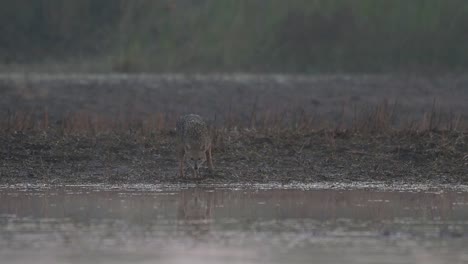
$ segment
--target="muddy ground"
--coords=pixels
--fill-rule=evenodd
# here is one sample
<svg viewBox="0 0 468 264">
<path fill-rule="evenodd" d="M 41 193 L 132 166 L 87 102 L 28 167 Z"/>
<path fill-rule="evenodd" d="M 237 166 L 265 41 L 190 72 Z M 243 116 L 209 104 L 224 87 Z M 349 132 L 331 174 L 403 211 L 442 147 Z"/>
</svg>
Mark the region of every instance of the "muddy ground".
<svg viewBox="0 0 468 264">
<path fill-rule="evenodd" d="M 379 181 L 391 183 L 468 184 L 468 157 L 467 132 L 464 126 L 468 108 L 468 77 L 453 76 L 437 77 L 379 76 L 251 76 L 246 75 L 224 76 L 136 75 L 44 75 L 2 74 L 0 78 L 0 115 L 2 122 L 0 137 L 0 184 L 25 183 L 66 183 L 73 184 L 96 183 L 173 183 L 183 182 L 226 183 L 356 182 Z M 200 113 L 215 126 L 214 174 L 202 169 L 204 180 L 180 179 L 177 174 L 177 163 L 174 151 L 174 133 L 171 129 L 174 117 L 187 112 Z M 127 120 L 151 118 L 155 113 L 163 113 L 166 121 L 157 131 L 143 131 L 127 126 L 117 131 L 99 130 L 97 126 L 85 126 L 83 131 L 63 130 L 63 121 L 75 113 L 83 113 Z M 378 107 L 383 102 L 391 102 L 392 118 L 385 121 L 391 124 L 378 131 L 356 131 L 344 128 L 355 120 L 357 111 Z M 280 122 L 288 123 L 299 112 L 314 117 L 306 129 L 272 129 L 265 128 L 249 129 L 235 128 L 242 125 L 253 126 L 252 119 L 259 124 L 263 113 L 284 114 Z M 420 131 L 416 129 L 397 129 L 412 121 L 424 119 L 428 112 L 437 112 L 439 121 L 455 116 L 451 131 Z M 26 127 L 8 123 L 16 113 L 29 113 L 28 123 L 42 123 L 47 112 L 47 126 Z M 319 125 L 326 122 L 339 126 L 339 130 L 324 129 Z"/>
<path fill-rule="evenodd" d="M 83 136 L 66 136 L 47 134 L 19 134 L 1 135 L 0 140 L 2 147 L 1 153 L 0 184 L 23 183 L 62 183 L 73 184 L 96 183 L 166 183 L 189 182 L 216 183 L 263 183 L 278 182 L 282 183 L 303 182 L 353 182 L 378 181 L 409 184 L 420 183 L 434 184 L 441 183 L 468 184 L 467 133 L 429 133 L 425 134 L 365 135 L 315 133 L 304 135 L 289 134 L 273 135 L 264 135 L 253 132 L 231 132 L 220 135 L 214 151 L 215 173 L 210 173 L 205 169 L 201 170 L 205 178 L 201 180 L 181 179 L 178 176 L 176 156 L 174 152 L 174 136 L 171 132 L 157 134 L 147 137 L 136 135 L 109 135 L 93 137 Z"/>
</svg>

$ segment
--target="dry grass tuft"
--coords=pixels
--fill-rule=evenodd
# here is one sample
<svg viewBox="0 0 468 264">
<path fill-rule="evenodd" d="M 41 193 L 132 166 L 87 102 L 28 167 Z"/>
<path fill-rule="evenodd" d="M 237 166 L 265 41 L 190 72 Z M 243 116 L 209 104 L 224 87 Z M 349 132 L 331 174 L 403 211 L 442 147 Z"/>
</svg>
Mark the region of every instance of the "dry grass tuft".
<svg viewBox="0 0 468 264">
<path fill-rule="evenodd" d="M 342 117 L 335 121 L 323 118 L 314 114 L 307 113 L 302 109 L 292 111 L 276 112 L 272 110 L 259 111 L 254 104 L 250 116 L 246 117 L 230 111 L 220 120 L 216 114 L 213 120 L 209 120 L 214 135 L 220 131 L 245 130 L 260 132 L 272 135 L 286 132 L 305 133 L 320 131 L 326 131 L 327 136 L 346 133 L 362 134 L 375 133 L 385 134 L 404 131 L 418 133 L 430 131 L 466 131 L 468 127 L 466 117 L 460 114 L 442 113 L 438 108 L 435 100 L 431 110 L 423 114 L 419 120 L 411 120 L 397 115 L 397 102 L 391 104 L 386 100 L 374 108 L 365 108 L 360 111 L 355 110 L 351 120 L 345 120 L 344 116 L 349 115 L 343 111 Z M 47 110 L 39 114 L 35 113 L 18 111 L 19 112 L 10 112 L 0 117 L 0 131 L 4 133 L 27 132 L 46 132 L 53 131 L 65 135 L 93 135 L 113 133 L 129 133 L 147 136 L 155 132 L 170 131 L 174 128 L 178 115 L 158 112 L 142 118 L 136 115 L 117 116 L 113 117 L 83 111 L 66 114 L 61 118 L 52 121 Z"/>
</svg>

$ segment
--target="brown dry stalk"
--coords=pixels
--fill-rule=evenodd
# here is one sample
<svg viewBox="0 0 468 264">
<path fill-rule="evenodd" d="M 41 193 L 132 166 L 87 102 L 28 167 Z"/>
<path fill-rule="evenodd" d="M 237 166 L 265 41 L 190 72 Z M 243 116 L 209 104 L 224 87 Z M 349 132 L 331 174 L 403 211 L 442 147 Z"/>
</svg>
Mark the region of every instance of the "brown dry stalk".
<svg viewBox="0 0 468 264">
<path fill-rule="evenodd" d="M 239 114 L 233 113 L 231 108 L 222 121 L 215 120 L 213 129 L 225 128 L 229 130 L 235 128 L 241 129 L 248 128 L 257 131 L 266 131 L 277 133 L 284 131 L 307 132 L 320 130 L 343 131 L 351 131 L 355 133 L 386 133 L 397 130 L 417 132 L 440 130 L 451 131 L 464 131 L 468 129 L 465 115 L 449 113 L 444 115 L 440 110 L 437 110 L 435 100 L 430 111 L 423 114 L 420 120 L 405 119 L 396 115 L 396 103 L 392 105 L 385 101 L 373 109 L 368 109 L 359 113 L 355 110 L 349 123 L 344 121 L 344 111 L 338 120 L 333 120 L 321 118 L 314 113 L 307 113 L 302 109 L 280 112 L 269 109 L 259 111 L 255 103 L 250 116 L 246 120 Z M 33 113 L 17 112 L 9 112 L 4 116 L 0 116 L 0 132 L 17 132 L 58 130 L 65 134 L 93 134 L 123 131 L 129 131 L 146 135 L 154 132 L 172 130 L 178 117 L 176 113 L 171 114 L 159 112 L 146 116 L 140 117 L 135 114 L 126 116 L 121 115 L 112 117 L 83 111 L 65 114 L 63 118 L 52 122 L 47 110 L 39 118 Z M 396 124 L 396 118 L 400 118 L 400 122 Z"/>
</svg>

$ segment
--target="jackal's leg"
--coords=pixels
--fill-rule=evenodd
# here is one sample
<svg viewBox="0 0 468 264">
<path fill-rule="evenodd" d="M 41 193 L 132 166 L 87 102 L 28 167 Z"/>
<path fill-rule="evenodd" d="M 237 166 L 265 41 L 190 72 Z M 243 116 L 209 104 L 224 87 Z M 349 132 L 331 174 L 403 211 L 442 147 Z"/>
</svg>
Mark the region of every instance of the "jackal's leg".
<svg viewBox="0 0 468 264">
<path fill-rule="evenodd" d="M 184 178 L 185 177 L 184 172 L 184 160 L 182 157 L 179 162 L 179 173 L 180 177 Z"/>
<path fill-rule="evenodd" d="M 213 164 L 212 160 L 211 145 L 206 152 L 205 151 L 207 161 L 208 163 L 208 167 L 212 172 L 213 170 Z"/>
<path fill-rule="evenodd" d="M 179 149 L 178 153 L 179 163 L 179 173 L 180 177 L 184 178 L 185 176 L 184 172 L 185 156 L 185 151 L 183 149 Z"/>
</svg>

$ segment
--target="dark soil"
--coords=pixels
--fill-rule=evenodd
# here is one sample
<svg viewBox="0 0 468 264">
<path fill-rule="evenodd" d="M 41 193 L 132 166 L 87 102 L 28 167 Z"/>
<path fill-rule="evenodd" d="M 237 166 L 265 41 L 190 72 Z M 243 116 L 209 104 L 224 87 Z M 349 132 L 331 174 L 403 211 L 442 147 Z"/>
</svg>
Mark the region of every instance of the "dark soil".
<svg viewBox="0 0 468 264">
<path fill-rule="evenodd" d="M 218 132 L 214 153 L 215 173 L 210 173 L 205 169 L 201 171 L 205 178 L 201 180 L 179 178 L 177 174 L 177 162 L 173 144 L 174 136 L 172 132 L 160 132 L 147 137 L 129 134 L 113 134 L 98 136 L 62 136 L 55 134 L 18 134 L 1 135 L 0 140 L 2 147 L 0 151 L 0 184 L 23 183 L 62 183 L 73 184 L 96 183 L 168 183 L 187 182 L 220 183 L 321 182 L 325 181 L 342 182 L 382 181 L 389 183 L 423 183 L 434 184 L 441 183 L 468 184 L 467 133 L 433 133 L 415 134 L 402 132 L 389 135 L 354 135 L 350 133 L 339 133 L 317 132 L 304 135 L 286 133 L 270 135 L 254 132 Z"/>
</svg>

